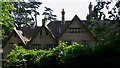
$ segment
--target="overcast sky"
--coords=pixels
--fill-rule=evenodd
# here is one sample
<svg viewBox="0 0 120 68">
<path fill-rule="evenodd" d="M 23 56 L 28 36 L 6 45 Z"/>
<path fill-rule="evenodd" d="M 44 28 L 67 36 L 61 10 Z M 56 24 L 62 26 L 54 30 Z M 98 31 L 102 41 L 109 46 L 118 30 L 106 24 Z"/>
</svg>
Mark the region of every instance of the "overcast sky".
<svg viewBox="0 0 120 68">
<path fill-rule="evenodd" d="M 43 3 L 38 11 L 42 12 L 40 13 L 43 14 L 41 13 L 46 9 L 43 7 L 47 7 L 52 9 L 53 10 L 53 14 L 57 15 L 57 19 L 60 20 L 61 20 L 61 10 L 64 9 L 65 11 L 65 20 L 70 20 L 76 15 L 78 15 L 81 20 L 86 20 L 86 16 L 88 13 L 88 6 L 91 1 L 93 5 L 95 4 L 95 0 L 40 0 L 42 3 L 43 1 Z M 40 23 L 42 18 L 44 18 L 40 16 L 39 18 L 38 16 L 39 21 L 38 24 L 41 25 L 41 23 Z"/>
<path fill-rule="evenodd" d="M 93 7 L 95 4 L 96 6 L 96 0 L 37 0 L 41 2 L 42 2 L 41 6 L 38 11 L 39 11 L 41 15 L 39 16 L 38 17 L 38 25 L 42 25 L 41 24 L 43 18 L 42 13 L 44 12 L 45 8 L 43 7 L 47 7 L 52 9 L 53 10 L 53 14 L 57 15 L 57 19 L 60 20 L 61 20 L 61 12 L 63 8 L 65 11 L 65 20 L 72 20 L 75 15 L 78 15 L 81 20 L 86 20 L 86 17 L 89 11 L 88 10 L 89 3 L 92 2 Z M 110 0 L 106 0 L 108 1 Z"/>
</svg>

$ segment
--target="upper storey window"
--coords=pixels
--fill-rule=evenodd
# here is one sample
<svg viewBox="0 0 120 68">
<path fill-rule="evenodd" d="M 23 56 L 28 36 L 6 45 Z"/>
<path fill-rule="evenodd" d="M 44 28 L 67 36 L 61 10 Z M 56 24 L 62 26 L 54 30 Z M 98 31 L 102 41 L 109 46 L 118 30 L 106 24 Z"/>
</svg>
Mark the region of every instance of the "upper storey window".
<svg viewBox="0 0 120 68">
<path fill-rule="evenodd" d="M 70 28 L 70 33 L 83 33 L 83 29 L 81 28 Z"/>
<path fill-rule="evenodd" d="M 81 44 L 84 45 L 89 45 L 89 42 L 87 40 L 83 40 Z"/>
</svg>

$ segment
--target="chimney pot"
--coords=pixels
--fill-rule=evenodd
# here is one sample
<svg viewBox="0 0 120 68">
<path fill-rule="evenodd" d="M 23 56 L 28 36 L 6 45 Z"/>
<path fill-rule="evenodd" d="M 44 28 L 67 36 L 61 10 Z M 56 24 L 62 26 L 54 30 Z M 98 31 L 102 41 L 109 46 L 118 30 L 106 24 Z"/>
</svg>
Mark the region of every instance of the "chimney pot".
<svg viewBox="0 0 120 68">
<path fill-rule="evenodd" d="M 92 5 L 93 7 L 92 2 L 90 2 L 89 7 L 89 14 L 91 14 L 92 10 Z"/>
<path fill-rule="evenodd" d="M 63 8 L 61 14 L 62 12 L 62 23 L 65 23 L 65 12 Z"/>
</svg>

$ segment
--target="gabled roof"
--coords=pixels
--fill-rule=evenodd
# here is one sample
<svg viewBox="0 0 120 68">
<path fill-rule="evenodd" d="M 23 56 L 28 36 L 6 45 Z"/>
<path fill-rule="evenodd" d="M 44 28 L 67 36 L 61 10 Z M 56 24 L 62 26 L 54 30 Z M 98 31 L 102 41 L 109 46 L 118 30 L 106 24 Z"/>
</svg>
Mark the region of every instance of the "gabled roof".
<svg viewBox="0 0 120 68">
<path fill-rule="evenodd" d="M 27 42 L 28 46 L 32 40 L 35 40 L 33 39 L 39 34 L 37 33 L 42 33 L 42 28 L 46 28 L 44 29 L 49 33 L 51 37 L 55 39 L 55 38 L 52 33 L 50 29 L 49 31 L 49 28 L 46 26 L 42 26 L 38 28 L 36 28 L 38 31 L 37 32 L 33 37 L 33 38 L 29 39 L 31 40 Z M 37 31 L 35 29 L 33 30 Z M 36 25 L 36 27 L 37 27 L 37 26 Z"/>
<path fill-rule="evenodd" d="M 65 24 L 60 24 L 63 22 L 61 21 L 52 21 L 47 25 L 48 27 L 51 31 L 55 37 L 55 38 L 59 38 L 63 32 L 64 31 L 65 31 L 70 24 L 71 24 L 74 19 L 78 19 L 80 22 L 81 23 L 87 28 L 88 28 L 88 21 L 86 20 L 80 20 L 78 16 L 76 14 L 73 19 L 70 21 L 65 21 Z M 60 30 L 62 32 L 59 32 L 59 28 Z"/>
<path fill-rule="evenodd" d="M 15 32 L 18 37 L 23 43 L 25 45 L 29 44 L 38 34 L 38 33 L 42 32 L 42 28 L 45 28 L 50 35 L 54 38 L 55 38 L 51 31 L 52 30 L 48 30 L 50 29 L 46 26 L 43 26 L 39 27 L 37 26 L 33 28 L 29 27 L 22 27 L 18 29 L 14 28 L 13 32 L 12 33 L 9 37 L 7 41 L 6 39 L 6 42 L 12 37 Z M 7 43 L 3 44 L 5 45 Z M 4 46 L 3 46 L 3 47 L 4 47 Z"/>
<path fill-rule="evenodd" d="M 49 34 L 54 38 L 55 38 L 47 26 L 43 26 L 39 27 L 37 26 L 33 28 L 27 27 L 23 27 L 18 29 L 20 30 L 16 30 L 16 32 L 25 45 L 32 41 L 38 34 L 40 32 L 42 32 L 42 28 L 44 28 L 49 32 L 47 33 L 51 33 Z"/>
<path fill-rule="evenodd" d="M 53 38 L 55 39 L 55 37 L 52 33 L 50 29 L 49 30 L 48 26 L 44 26 Z"/>
<path fill-rule="evenodd" d="M 41 27 L 33 27 L 35 28 L 27 27 L 23 27 L 19 28 L 19 30 L 15 29 L 14 29 L 17 34 L 25 45 L 30 41 L 32 40 L 30 39 L 32 39 L 41 31 Z"/>
<path fill-rule="evenodd" d="M 80 20 L 78 16 L 76 14 L 73 19 L 70 21 L 65 21 L 65 25 L 63 22 L 64 21 L 51 21 L 47 26 L 43 26 L 39 27 L 37 26 L 33 28 L 29 27 L 22 27 L 18 29 L 15 28 L 14 31 L 18 36 L 23 43 L 25 45 L 29 44 L 38 34 L 38 33 L 42 31 L 42 28 L 45 28 L 54 39 L 56 39 L 60 37 L 69 26 L 73 21 L 74 20 L 76 19 L 80 21 L 81 24 L 82 22 L 82 24 L 86 29 L 88 26 L 88 21 L 86 20 Z M 11 34 L 10 38 L 12 36 Z"/>
<path fill-rule="evenodd" d="M 7 43 L 14 34 L 18 35 L 17 36 L 23 44 L 24 44 L 24 43 L 18 34 L 18 32 L 16 32 L 16 28 L 14 28 L 12 32 L 8 35 L 8 37 L 3 43 L 2 49 L 5 45 L 6 43 L 7 45 Z"/>
<path fill-rule="evenodd" d="M 28 42 L 29 42 L 33 39 L 34 39 L 35 36 L 41 31 L 41 27 L 29 28 L 31 27 L 22 27 L 18 29 L 14 28 L 12 33 L 10 34 L 8 38 L 5 42 L 2 47 L 4 47 L 4 46 L 15 33 L 24 45 L 28 44 Z"/>
<path fill-rule="evenodd" d="M 49 29 L 50 29 L 52 33 L 55 37 L 56 38 L 58 38 L 65 29 L 67 25 L 68 27 L 68 24 L 71 22 L 69 21 L 65 21 L 65 24 L 61 24 L 61 21 L 52 21 L 47 25 Z M 61 32 L 59 32 L 60 29 Z"/>
</svg>

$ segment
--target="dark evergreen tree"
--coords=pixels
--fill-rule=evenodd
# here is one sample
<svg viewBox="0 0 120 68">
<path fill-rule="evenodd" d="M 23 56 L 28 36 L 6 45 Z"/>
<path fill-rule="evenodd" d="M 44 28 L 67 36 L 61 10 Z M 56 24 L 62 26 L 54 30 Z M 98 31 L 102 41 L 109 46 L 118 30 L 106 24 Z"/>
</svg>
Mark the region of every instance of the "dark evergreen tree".
<svg viewBox="0 0 120 68">
<path fill-rule="evenodd" d="M 35 9 L 38 9 L 42 3 L 37 1 L 29 2 L 23 2 L 19 1 L 21 2 L 12 2 L 14 5 L 16 9 L 15 11 L 12 11 L 12 13 L 15 23 L 16 27 L 29 26 L 37 25 L 37 15 L 39 15 L 39 12 Z"/>
<path fill-rule="evenodd" d="M 52 21 L 56 20 L 56 18 L 57 16 L 53 14 L 53 10 L 51 8 L 45 7 L 45 10 L 42 15 L 44 15 L 44 18 L 46 22 L 47 20 Z"/>
</svg>

